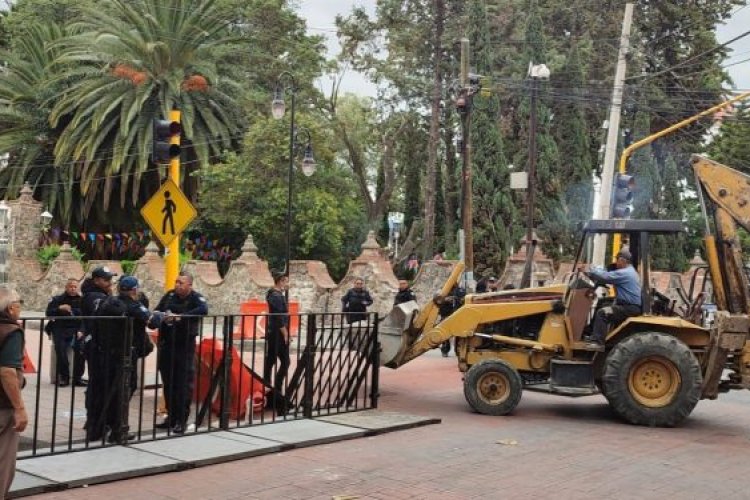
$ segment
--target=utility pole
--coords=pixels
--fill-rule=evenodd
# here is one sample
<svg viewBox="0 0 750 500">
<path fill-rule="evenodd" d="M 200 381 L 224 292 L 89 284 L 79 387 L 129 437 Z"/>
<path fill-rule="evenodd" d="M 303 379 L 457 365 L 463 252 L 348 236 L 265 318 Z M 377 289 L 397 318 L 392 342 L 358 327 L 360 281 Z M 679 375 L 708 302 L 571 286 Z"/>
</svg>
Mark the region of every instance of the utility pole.
<svg viewBox="0 0 750 500">
<path fill-rule="evenodd" d="M 629 51 L 631 29 L 634 3 L 626 3 L 625 8 L 617 64 L 612 95 L 612 101 L 608 123 L 609 125 L 606 144 L 605 155 L 602 171 L 600 202 L 595 213 L 594 219 L 609 219 L 613 184 L 615 163 L 617 150 L 624 84 L 626 71 L 627 55 Z M 600 234 L 595 236 L 592 263 L 597 266 L 604 266 L 607 241 L 607 235 Z"/>
<path fill-rule="evenodd" d="M 473 291 L 474 281 L 473 273 L 474 265 L 473 242 L 472 170 L 471 161 L 471 118 L 473 94 L 469 79 L 469 53 L 470 43 L 467 38 L 461 38 L 460 43 L 460 92 L 456 104 L 461 115 L 462 131 L 462 177 L 463 181 L 462 192 L 461 214 L 464 237 L 464 279 L 466 292 Z"/>
</svg>

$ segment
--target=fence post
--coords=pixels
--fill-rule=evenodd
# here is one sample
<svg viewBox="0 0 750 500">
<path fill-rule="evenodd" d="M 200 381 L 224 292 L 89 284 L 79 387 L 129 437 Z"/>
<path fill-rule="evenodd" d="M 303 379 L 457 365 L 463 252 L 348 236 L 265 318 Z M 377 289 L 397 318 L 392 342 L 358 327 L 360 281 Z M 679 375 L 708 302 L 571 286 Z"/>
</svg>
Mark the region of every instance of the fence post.
<svg viewBox="0 0 750 500">
<path fill-rule="evenodd" d="M 312 418 L 313 408 L 313 402 L 315 358 L 316 332 L 317 314 L 308 314 L 307 321 L 307 330 L 305 351 L 307 354 L 306 361 L 304 387 L 303 414 L 304 418 Z"/>
<path fill-rule="evenodd" d="M 224 317 L 223 326 L 223 361 L 221 365 L 222 372 L 221 377 L 222 382 L 221 389 L 221 405 L 220 428 L 226 430 L 229 428 L 230 402 L 230 379 L 232 359 L 232 349 L 233 345 L 232 341 L 233 329 L 233 316 L 229 315 Z"/>
<path fill-rule="evenodd" d="M 379 390 L 379 378 L 380 356 L 380 346 L 378 334 L 379 324 L 379 318 L 376 313 L 374 316 L 374 326 L 371 330 L 371 339 L 369 339 L 371 343 L 371 361 L 372 377 L 370 398 L 372 408 L 377 408 L 378 404 Z"/>
<path fill-rule="evenodd" d="M 112 429 L 112 432 L 117 432 L 117 442 L 120 444 L 126 444 L 129 431 L 129 411 L 131 374 L 133 367 L 132 361 L 133 351 L 133 317 L 124 317 L 126 323 L 125 334 L 123 341 L 122 373 L 118 391 L 119 401 L 115 404 L 119 404 L 119 430 Z"/>
</svg>

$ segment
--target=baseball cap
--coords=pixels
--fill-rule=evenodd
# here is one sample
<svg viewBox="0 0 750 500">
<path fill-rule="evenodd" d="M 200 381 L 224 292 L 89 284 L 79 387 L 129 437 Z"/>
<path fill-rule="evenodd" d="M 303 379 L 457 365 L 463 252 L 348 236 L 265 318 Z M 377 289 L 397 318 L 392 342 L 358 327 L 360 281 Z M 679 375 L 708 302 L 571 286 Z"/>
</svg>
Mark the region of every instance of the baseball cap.
<svg viewBox="0 0 750 500">
<path fill-rule="evenodd" d="M 622 258 L 628 261 L 632 261 L 632 256 L 630 252 L 626 249 L 623 249 L 618 252 L 617 257 L 618 258 Z"/>
<path fill-rule="evenodd" d="M 494 276 L 490 276 L 488 279 L 489 282 L 493 282 L 497 281 L 497 278 Z"/>
<path fill-rule="evenodd" d="M 120 291 L 129 291 L 138 288 L 139 284 L 137 278 L 133 276 L 125 276 L 120 279 L 118 283 L 118 287 Z"/>
<path fill-rule="evenodd" d="M 99 278 L 110 279 L 114 276 L 116 276 L 116 273 L 112 272 L 108 267 L 104 266 L 96 267 L 92 272 L 92 278 Z"/>
</svg>

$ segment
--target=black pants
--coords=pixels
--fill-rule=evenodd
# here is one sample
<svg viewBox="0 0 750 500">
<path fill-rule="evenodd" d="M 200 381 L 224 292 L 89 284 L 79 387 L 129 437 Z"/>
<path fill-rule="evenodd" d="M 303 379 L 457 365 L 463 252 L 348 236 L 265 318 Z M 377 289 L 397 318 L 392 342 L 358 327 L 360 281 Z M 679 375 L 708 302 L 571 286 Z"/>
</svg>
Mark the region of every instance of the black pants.
<svg viewBox="0 0 750 500">
<path fill-rule="evenodd" d="M 595 315 L 592 336 L 592 340 L 596 342 L 603 343 L 610 328 L 614 328 L 623 322 L 629 317 L 641 315 L 641 307 L 633 305 L 620 305 L 616 303 L 615 304 L 598 309 Z"/>
<path fill-rule="evenodd" d="M 123 365 L 121 355 L 108 355 L 102 352 L 95 352 L 89 360 L 89 384 L 86 391 L 86 405 L 87 411 L 86 432 L 88 441 L 96 441 L 102 439 L 107 428 L 115 435 L 118 435 L 126 422 L 121 412 L 123 397 L 129 400 L 135 387 L 131 372 L 130 383 L 130 389 L 123 395 Z"/>
<path fill-rule="evenodd" d="M 269 331 L 266 336 L 266 349 L 264 363 L 264 382 L 269 387 L 274 387 L 275 397 L 281 396 L 285 396 L 285 383 L 290 365 L 290 350 L 289 345 L 285 340 L 281 331 Z M 278 367 L 272 380 L 273 369 L 278 361 Z"/>
<path fill-rule="evenodd" d="M 67 331 L 58 329 L 54 331 L 53 340 L 56 355 L 57 381 L 70 382 L 70 370 L 68 356 L 68 351 L 71 347 L 71 342 L 74 341 L 75 332 Z M 73 348 L 73 381 L 79 381 L 82 377 L 85 370 L 85 361 L 83 356 L 78 349 Z"/>
<path fill-rule="evenodd" d="M 195 347 L 194 340 L 186 344 L 182 343 L 165 342 L 159 350 L 158 369 L 163 382 L 164 392 L 169 418 L 169 424 L 173 426 L 177 425 L 186 426 L 190 411 L 191 398 L 195 376 L 195 363 L 194 359 Z"/>
</svg>

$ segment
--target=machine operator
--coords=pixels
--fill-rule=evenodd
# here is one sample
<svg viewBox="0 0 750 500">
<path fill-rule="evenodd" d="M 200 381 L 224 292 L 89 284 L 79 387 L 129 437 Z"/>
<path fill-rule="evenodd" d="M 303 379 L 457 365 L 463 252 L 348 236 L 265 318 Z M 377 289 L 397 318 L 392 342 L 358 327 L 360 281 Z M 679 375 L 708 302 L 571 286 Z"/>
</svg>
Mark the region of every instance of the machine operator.
<svg viewBox="0 0 750 500">
<path fill-rule="evenodd" d="M 620 324 L 629 317 L 640 315 L 642 311 L 642 290 L 638 274 L 632 264 L 632 255 L 627 249 L 623 249 L 616 255 L 615 269 L 611 271 L 606 271 L 599 269 L 591 270 L 585 273 L 595 281 L 613 285 L 615 289 L 615 300 L 612 305 L 600 308 L 595 315 L 592 334 L 589 340 L 603 345 L 609 328 Z"/>
</svg>

